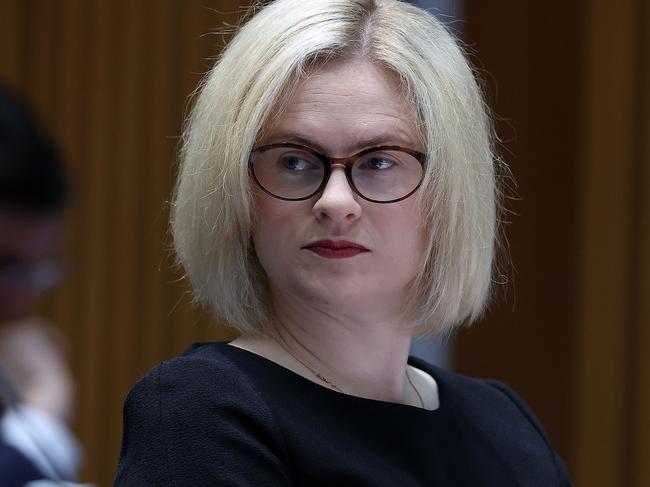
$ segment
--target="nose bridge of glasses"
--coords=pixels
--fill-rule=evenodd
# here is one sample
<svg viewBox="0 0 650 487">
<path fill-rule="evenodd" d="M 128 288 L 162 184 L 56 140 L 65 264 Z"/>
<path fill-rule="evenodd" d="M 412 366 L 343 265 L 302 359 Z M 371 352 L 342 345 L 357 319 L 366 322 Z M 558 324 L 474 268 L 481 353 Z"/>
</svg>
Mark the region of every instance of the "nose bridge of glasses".
<svg viewBox="0 0 650 487">
<path fill-rule="evenodd" d="M 330 159 L 330 170 L 326 177 L 323 188 L 323 192 L 326 192 L 330 186 L 333 177 L 342 177 L 345 182 L 347 189 L 350 193 L 355 193 L 354 187 L 350 178 L 350 169 L 351 165 L 347 162 L 349 159 L 344 160 L 342 159 Z M 335 176 L 335 174 L 340 171 L 334 171 L 338 167 L 344 173 L 339 176 Z"/>
<path fill-rule="evenodd" d="M 346 169 L 352 167 L 357 160 L 359 159 L 359 155 L 353 155 L 353 156 L 337 158 L 332 157 L 328 157 L 329 162 L 331 167 L 339 166 Z"/>
<path fill-rule="evenodd" d="M 327 184 L 329 183 L 329 179 L 334 172 L 335 167 L 339 167 L 344 173 L 350 189 L 354 190 L 354 186 L 352 180 L 352 168 L 356 161 L 360 158 L 357 154 L 349 157 L 338 158 L 328 157 L 330 168 Z"/>
<path fill-rule="evenodd" d="M 351 156 L 335 158 L 336 157 L 325 157 L 329 162 L 330 169 L 328 174 L 325 175 L 325 181 L 323 187 L 323 191 L 326 191 L 330 183 L 332 177 L 336 171 L 334 170 L 336 167 L 340 168 L 343 173 L 342 175 L 347 186 L 347 190 L 353 199 L 354 195 L 359 193 L 354 183 L 352 175 L 352 169 L 354 165 L 364 154 L 356 154 Z"/>
</svg>

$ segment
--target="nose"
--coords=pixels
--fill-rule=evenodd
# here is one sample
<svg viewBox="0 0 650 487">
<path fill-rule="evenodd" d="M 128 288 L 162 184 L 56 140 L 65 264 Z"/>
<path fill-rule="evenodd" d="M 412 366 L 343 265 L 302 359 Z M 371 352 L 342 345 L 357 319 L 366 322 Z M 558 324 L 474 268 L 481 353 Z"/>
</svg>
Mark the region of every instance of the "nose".
<svg viewBox="0 0 650 487">
<path fill-rule="evenodd" d="M 313 207 L 313 211 L 316 217 L 320 220 L 328 218 L 338 223 L 347 221 L 351 222 L 359 218 L 361 214 L 361 207 L 358 202 L 355 194 L 349 184 L 343 167 L 333 166 L 328 182 Z"/>
</svg>

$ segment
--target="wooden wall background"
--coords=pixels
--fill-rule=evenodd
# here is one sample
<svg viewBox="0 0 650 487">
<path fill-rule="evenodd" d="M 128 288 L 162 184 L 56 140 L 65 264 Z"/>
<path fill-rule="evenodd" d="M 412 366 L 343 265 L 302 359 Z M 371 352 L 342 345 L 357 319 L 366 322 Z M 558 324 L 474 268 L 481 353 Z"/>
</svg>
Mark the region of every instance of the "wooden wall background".
<svg viewBox="0 0 650 487">
<path fill-rule="evenodd" d="M 205 34 L 237 18 L 237 2 L 154 0 L 3 0 L 0 6 L 0 79 L 25 94 L 60 143 L 73 179 L 75 193 L 69 216 L 69 278 L 48 303 L 48 315 L 63 328 L 70 340 L 72 365 L 78 383 L 77 432 L 87 452 L 83 478 L 107 487 L 113 481 L 121 436 L 121 407 L 127 390 L 158 361 L 180 353 L 192 341 L 223 338 L 224 334 L 210 325 L 209 320 L 191 307 L 187 286 L 171 268 L 173 261 L 168 251 L 166 202 L 173 184 L 175 153 L 188 98 L 219 49 L 220 37 Z"/>
<path fill-rule="evenodd" d="M 498 116 L 505 157 L 518 183 L 519 199 L 508 202 L 517 215 L 510 215 L 507 233 L 515 268 L 507 300 L 496 306 L 481 325 L 460 335 L 457 345 L 458 369 L 473 374 L 499 377 L 513 385 L 537 411 L 561 455 L 566 459 L 577 487 L 650 486 L 650 15 L 648 0 L 622 0 L 615 4 L 601 0 L 522 2 L 515 0 L 484 2 L 467 0 L 465 38 L 478 53 L 479 63 L 487 72 L 488 93 Z"/>
<path fill-rule="evenodd" d="M 614 6 L 604 0 L 521 2 L 514 0 L 483 2 L 467 0 L 465 33 L 488 75 L 488 93 L 499 117 L 505 156 L 518 180 L 521 199 L 509 205 L 519 214 L 507 230 L 517 271 L 506 302 L 496 305 L 483 324 L 460 336 L 456 346 L 459 370 L 509 381 L 533 405 L 568 464 L 578 487 L 650 486 L 650 184 L 649 9 L 646 0 L 621 0 Z M 78 385 L 77 431 L 88 455 L 83 477 L 104 487 L 112 483 L 119 449 L 122 401 L 130 386 L 156 362 L 181 352 L 191 341 L 222 338 L 226 335 L 191 305 L 186 285 L 172 268 L 168 250 L 166 201 L 172 186 L 176 147 L 188 99 L 222 42 L 220 36 L 205 34 L 237 18 L 238 0 L 3 0 L 0 4 L 0 80 L 24 94 L 59 141 L 74 181 L 76 199 L 70 210 L 68 240 L 69 279 L 46 304 L 45 312 L 63 328 L 71 343 L 71 361 Z"/>
</svg>

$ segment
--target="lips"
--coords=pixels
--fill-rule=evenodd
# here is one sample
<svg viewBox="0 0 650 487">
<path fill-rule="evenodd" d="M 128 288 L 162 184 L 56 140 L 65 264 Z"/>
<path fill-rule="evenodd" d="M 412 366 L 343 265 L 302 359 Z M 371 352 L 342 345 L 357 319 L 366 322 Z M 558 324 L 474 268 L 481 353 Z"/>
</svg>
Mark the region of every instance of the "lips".
<svg viewBox="0 0 650 487">
<path fill-rule="evenodd" d="M 324 258 L 349 258 L 364 253 L 369 252 L 369 249 L 357 243 L 344 240 L 319 240 L 302 247 Z"/>
</svg>

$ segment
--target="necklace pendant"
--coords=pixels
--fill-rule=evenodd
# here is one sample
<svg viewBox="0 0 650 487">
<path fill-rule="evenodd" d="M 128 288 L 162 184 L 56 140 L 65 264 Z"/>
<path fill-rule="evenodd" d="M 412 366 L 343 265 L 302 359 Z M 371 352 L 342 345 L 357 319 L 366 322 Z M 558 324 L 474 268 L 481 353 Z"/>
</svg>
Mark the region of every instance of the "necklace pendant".
<svg viewBox="0 0 650 487">
<path fill-rule="evenodd" d="M 315 372 L 316 377 L 323 381 L 324 382 L 328 384 L 332 385 L 328 379 L 327 379 L 319 373 L 317 372 Z"/>
</svg>

